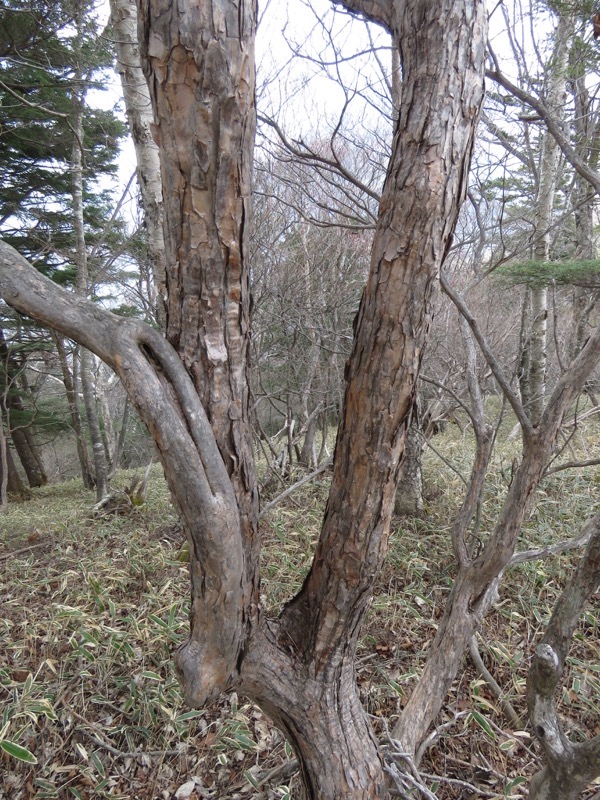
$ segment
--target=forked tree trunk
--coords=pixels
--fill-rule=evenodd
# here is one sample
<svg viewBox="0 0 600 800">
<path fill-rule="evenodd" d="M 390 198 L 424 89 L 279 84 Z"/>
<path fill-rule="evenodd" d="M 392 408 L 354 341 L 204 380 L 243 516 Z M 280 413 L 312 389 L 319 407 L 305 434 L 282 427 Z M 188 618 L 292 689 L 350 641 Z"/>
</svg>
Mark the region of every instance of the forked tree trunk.
<svg viewBox="0 0 600 800">
<path fill-rule="evenodd" d="M 598 328 L 577 358 L 557 383 L 535 428 L 523 419 L 523 458 L 515 473 L 500 515 L 480 554 L 471 557 L 465 548 L 464 541 L 472 515 L 463 513 L 469 506 L 469 491 L 453 527 L 452 537 L 459 568 L 454 584 L 421 675 L 393 731 L 408 752 L 415 753 L 439 711 L 456 676 L 468 642 L 497 598 L 499 585 L 512 557 L 520 530 L 535 490 L 554 450 L 563 420 L 597 364 L 600 351 L 600 328 Z M 486 470 L 475 460 L 470 483 L 472 497 L 479 495 L 473 478 L 484 479 Z M 470 325 L 472 318 L 465 316 Z"/>
<path fill-rule="evenodd" d="M 357 318 L 354 348 L 346 369 L 346 391 L 336 449 L 332 485 L 314 561 L 302 589 L 275 621 L 259 613 L 257 499 L 248 406 L 249 273 L 245 259 L 254 131 L 254 38 L 256 11 L 254 0 L 139 0 L 141 48 L 160 140 L 165 222 L 168 341 L 136 320 L 119 318 L 61 290 L 28 267 L 9 246 L 0 243 L 0 287 L 7 302 L 89 346 L 118 373 L 134 405 L 155 439 L 170 488 L 190 540 L 192 591 L 190 638 L 175 657 L 187 703 L 200 707 L 233 687 L 254 699 L 286 732 L 299 757 L 306 796 L 309 800 L 374 800 L 385 796 L 383 765 L 355 681 L 354 658 L 361 623 L 386 552 L 398 466 L 429 321 L 428 303 L 432 285 L 448 249 L 462 198 L 483 89 L 485 14 L 479 0 L 344 0 L 344 6 L 384 25 L 400 41 L 403 82 L 402 103 L 375 236 L 369 277 Z"/>
</svg>

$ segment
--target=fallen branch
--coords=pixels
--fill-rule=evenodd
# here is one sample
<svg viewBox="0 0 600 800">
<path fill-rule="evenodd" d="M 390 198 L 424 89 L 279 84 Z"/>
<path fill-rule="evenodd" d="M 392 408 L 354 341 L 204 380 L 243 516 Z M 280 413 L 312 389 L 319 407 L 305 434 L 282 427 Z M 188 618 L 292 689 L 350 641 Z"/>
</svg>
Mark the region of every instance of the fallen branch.
<svg viewBox="0 0 600 800">
<path fill-rule="evenodd" d="M 39 542 L 20 549 L 1 554 L 0 555 L 0 561 L 8 560 L 12 557 L 17 556 L 22 554 L 42 547 L 47 546 L 54 544 L 54 542 L 46 541 L 42 542 Z"/>
<path fill-rule="evenodd" d="M 469 645 L 470 655 L 477 670 L 488 686 L 492 693 L 499 703 L 505 715 L 511 724 L 519 731 L 523 726 L 519 716 L 512 705 L 506 697 L 502 689 L 485 665 L 481 657 L 479 650 L 476 635 L 471 637 Z"/>
<path fill-rule="evenodd" d="M 267 504 L 261 511 L 259 515 L 260 520 L 267 512 L 269 510 L 306 483 L 310 481 L 323 472 L 333 463 L 333 456 L 329 456 L 316 470 L 295 483 Z"/>
</svg>

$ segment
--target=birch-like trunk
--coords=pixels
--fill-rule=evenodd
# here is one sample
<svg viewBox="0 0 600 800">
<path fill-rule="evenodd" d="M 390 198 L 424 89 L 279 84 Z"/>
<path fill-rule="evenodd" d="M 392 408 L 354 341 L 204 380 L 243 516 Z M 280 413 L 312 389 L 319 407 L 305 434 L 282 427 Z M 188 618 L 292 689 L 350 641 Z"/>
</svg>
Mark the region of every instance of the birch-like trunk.
<svg viewBox="0 0 600 800">
<path fill-rule="evenodd" d="M 73 222 L 76 244 L 76 292 L 83 297 L 88 297 L 89 284 L 84 218 L 83 193 L 83 159 L 84 137 L 83 120 L 85 91 L 82 72 L 77 67 L 77 76 L 79 84 L 73 91 L 73 119 L 72 123 L 74 135 L 71 160 L 71 189 L 73 208 Z M 108 496 L 108 467 L 101 434 L 94 392 L 93 360 L 90 351 L 82 349 L 80 359 L 80 377 L 88 428 L 92 446 L 97 502 Z M 79 14 L 83 13 L 79 7 Z"/>
<path fill-rule="evenodd" d="M 148 86 L 141 67 L 137 27 L 137 9 L 135 0 L 110 0 L 111 18 L 115 33 L 115 46 L 117 58 L 117 69 L 120 75 L 127 118 L 136 154 L 137 176 L 148 243 L 148 250 L 154 281 L 155 298 L 158 320 L 164 328 L 165 322 L 166 282 L 165 275 L 165 249 L 163 231 L 162 196 L 159 150 L 152 133 L 154 120 Z"/>
<path fill-rule="evenodd" d="M 529 306 L 531 325 L 528 346 L 528 372 L 522 382 L 522 395 L 525 408 L 533 424 L 538 424 L 543 412 L 546 393 L 548 294 L 547 286 L 540 285 L 527 290 L 525 301 Z M 535 234 L 534 260 L 542 263 L 549 262 L 550 256 L 552 215 L 557 185 L 560 148 L 551 133 L 545 132 L 543 140 L 539 169 L 538 188 L 534 218 Z M 547 78 L 546 103 L 560 123 L 564 117 L 564 106 L 566 86 L 568 48 L 573 26 L 571 18 L 561 16 L 557 24 L 555 45 L 550 63 L 547 67 Z"/>
</svg>

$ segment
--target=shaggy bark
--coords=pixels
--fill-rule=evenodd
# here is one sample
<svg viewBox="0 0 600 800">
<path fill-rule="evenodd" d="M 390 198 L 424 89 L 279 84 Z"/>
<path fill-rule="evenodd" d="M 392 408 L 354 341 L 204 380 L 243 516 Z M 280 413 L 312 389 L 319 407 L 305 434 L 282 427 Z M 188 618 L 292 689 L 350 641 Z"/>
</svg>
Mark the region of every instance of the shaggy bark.
<svg viewBox="0 0 600 800">
<path fill-rule="evenodd" d="M 422 351 L 429 325 L 428 302 L 432 284 L 448 249 L 463 196 L 482 92 L 485 33 L 483 6 L 476 0 L 348 2 L 347 7 L 385 21 L 400 41 L 403 82 L 402 104 L 381 204 L 368 281 L 357 318 L 354 348 L 346 370 L 346 392 L 334 463 L 332 487 L 313 564 L 302 589 L 276 620 L 267 620 L 258 610 L 258 554 L 256 486 L 248 418 L 248 268 L 244 261 L 254 126 L 254 48 L 255 6 L 251 0 L 196 0 L 174 4 L 169 0 L 140 0 L 141 49 L 157 124 L 164 192 L 168 341 L 138 321 L 116 317 L 61 290 L 30 269 L 14 250 L 0 242 L 0 289 L 8 303 L 89 347 L 117 372 L 133 404 L 154 437 L 171 491 L 190 540 L 192 586 L 191 635 L 176 657 L 187 702 L 198 707 L 233 687 L 254 699 L 285 730 L 298 753 L 306 796 L 312 800 L 373 800 L 384 796 L 384 772 L 369 721 L 360 703 L 354 672 L 354 656 L 361 622 L 386 549 L 397 474 Z"/>
</svg>

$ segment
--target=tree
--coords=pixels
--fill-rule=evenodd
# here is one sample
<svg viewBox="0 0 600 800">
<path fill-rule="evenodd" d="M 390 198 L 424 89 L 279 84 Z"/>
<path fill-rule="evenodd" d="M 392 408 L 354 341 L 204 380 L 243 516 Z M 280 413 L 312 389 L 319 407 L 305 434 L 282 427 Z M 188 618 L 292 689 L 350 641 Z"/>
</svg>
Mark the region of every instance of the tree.
<svg viewBox="0 0 600 800">
<path fill-rule="evenodd" d="M 111 62 L 111 54 L 99 31 L 92 4 L 83 1 L 53 3 L 42 0 L 11 0 L 3 10 L 0 31 L 0 113 L 3 133 L 0 139 L 1 161 L 0 221 L 3 237 L 36 263 L 36 267 L 66 284 L 75 281 L 83 294 L 94 289 L 96 267 L 119 231 L 108 203 L 109 193 L 98 189 L 98 177 L 115 173 L 119 141 L 125 128 L 112 112 L 86 108 L 85 97 L 90 87 L 98 85 L 98 76 Z M 81 424 L 74 367 L 71 373 L 62 343 L 57 340 L 68 402 L 70 406 L 84 485 L 97 485 L 99 498 L 106 493 L 105 466 L 92 386 L 90 356 L 82 351 L 80 374 L 96 469 L 92 473 Z"/>
<path fill-rule="evenodd" d="M 483 89 L 485 14 L 479 0 L 451 1 L 339 0 L 338 4 L 385 27 L 399 44 L 403 80 L 402 103 L 376 227 L 369 276 L 356 320 L 354 347 L 346 368 L 346 389 L 336 448 L 331 490 L 313 563 L 302 588 L 276 619 L 267 619 L 259 606 L 259 567 L 258 504 L 248 409 L 247 358 L 249 334 L 248 268 L 245 259 L 254 130 L 254 36 L 256 8 L 252 0 L 172 3 L 140 1 L 141 49 L 160 140 L 165 220 L 167 338 L 136 320 L 120 319 L 80 298 L 66 293 L 34 271 L 10 245 L 0 244 L 0 290 L 8 304 L 89 347 L 118 373 L 133 403 L 155 439 L 171 491 L 190 540 L 192 588 L 191 635 L 176 657 L 187 702 L 198 707 L 233 688 L 254 699 L 287 734 L 299 757 L 307 798 L 380 798 L 384 791 L 383 764 L 354 680 L 354 657 L 361 621 L 385 554 L 398 468 L 429 323 L 428 306 L 433 282 L 448 250 L 462 199 Z"/>
<path fill-rule="evenodd" d="M 548 764 L 532 778 L 529 797 L 533 800 L 551 800 L 557 798 L 576 800 L 584 788 L 600 775 L 600 734 L 585 742 L 575 743 L 568 738 L 557 714 L 554 695 L 565 668 L 569 648 L 579 617 L 588 601 L 597 593 L 600 582 L 600 516 L 595 515 L 584 528 L 588 541 L 586 549 L 573 576 L 557 602 L 543 638 L 538 646 L 530 669 L 527 688 L 527 699 L 530 718 L 536 736 L 546 756 Z"/>
</svg>

